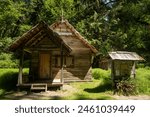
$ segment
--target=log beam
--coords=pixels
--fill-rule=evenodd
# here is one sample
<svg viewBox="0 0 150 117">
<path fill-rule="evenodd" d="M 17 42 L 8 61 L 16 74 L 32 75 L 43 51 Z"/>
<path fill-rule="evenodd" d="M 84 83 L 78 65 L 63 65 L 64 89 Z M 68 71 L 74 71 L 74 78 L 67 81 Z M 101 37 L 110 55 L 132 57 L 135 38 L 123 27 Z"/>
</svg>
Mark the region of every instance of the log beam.
<svg viewBox="0 0 150 117">
<path fill-rule="evenodd" d="M 28 41 L 26 42 L 25 46 L 29 46 L 31 44 L 37 39 L 43 35 L 43 30 L 40 31 L 36 34 Z"/>
</svg>

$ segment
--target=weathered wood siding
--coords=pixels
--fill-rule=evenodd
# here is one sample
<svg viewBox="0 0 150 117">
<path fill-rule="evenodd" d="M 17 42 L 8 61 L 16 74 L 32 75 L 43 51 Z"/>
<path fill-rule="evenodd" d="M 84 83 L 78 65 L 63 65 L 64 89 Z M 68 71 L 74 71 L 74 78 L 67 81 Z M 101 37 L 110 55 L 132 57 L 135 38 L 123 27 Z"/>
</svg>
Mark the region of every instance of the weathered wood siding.
<svg viewBox="0 0 150 117">
<path fill-rule="evenodd" d="M 114 75 L 114 76 L 118 77 L 117 76 L 119 77 L 120 76 L 124 77 L 127 76 L 129 77 L 131 74 L 132 67 L 133 65 L 133 61 L 114 61 L 114 72 L 115 70 Z"/>
<path fill-rule="evenodd" d="M 74 57 L 74 67 L 66 68 L 68 67 L 64 68 L 63 72 L 64 82 L 81 81 L 87 81 L 91 80 L 92 76 L 91 71 L 91 61 L 92 55 L 91 51 L 88 47 L 83 44 L 82 40 L 77 37 L 72 31 L 65 23 L 60 23 L 62 24 L 57 25 L 53 30 L 57 32 L 60 35 L 64 42 L 72 48 L 72 52 L 69 54 Z M 53 77 L 57 79 L 60 78 L 61 74 L 61 70 L 58 68 L 53 67 L 52 70 Z M 54 62 L 55 56 L 55 55 L 59 55 L 61 53 L 58 51 L 53 51 L 53 56 L 52 61 Z M 54 67 L 54 65 L 55 63 L 52 63 Z"/>
<path fill-rule="evenodd" d="M 64 82 L 81 81 L 87 81 L 91 80 L 92 77 L 91 72 L 91 63 L 92 53 L 90 49 L 83 43 L 81 39 L 77 39 L 79 38 L 63 23 L 62 24 L 57 26 L 54 30 L 55 31 L 62 34 L 60 36 L 63 40 L 72 50 L 71 54 L 70 52 L 70 56 L 74 57 L 74 65 L 71 67 L 65 67 L 65 65 L 64 64 L 63 74 Z M 31 45 L 32 51 L 31 70 L 32 80 L 35 80 L 39 78 L 39 61 L 40 63 L 39 56 L 40 52 L 49 52 L 50 54 L 50 68 L 51 79 L 55 80 L 56 79 L 61 79 L 61 68 L 56 66 L 55 61 L 56 63 L 56 56 L 61 56 L 60 51 L 60 47 L 57 47 L 50 38 L 46 37 L 42 38 L 42 39 L 35 42 Z M 69 55 L 65 55 L 65 51 L 64 53 L 64 56 L 69 56 Z M 65 34 L 67 35 L 64 35 Z M 71 63 L 71 60 L 70 61 Z"/>
<path fill-rule="evenodd" d="M 39 58 L 39 78 L 42 79 L 50 79 L 51 75 L 50 76 L 51 72 L 49 71 L 51 71 L 51 67 L 50 63 L 51 65 L 50 60 L 51 62 L 50 57 L 50 53 L 40 53 Z"/>
<path fill-rule="evenodd" d="M 45 49 L 43 48 L 48 49 L 57 48 L 57 47 L 51 39 L 47 37 L 44 38 L 39 41 L 39 42 L 34 45 L 34 48 L 38 48 Z"/>
<path fill-rule="evenodd" d="M 30 76 L 30 81 L 34 81 L 40 79 L 39 77 L 40 75 L 40 53 L 43 52 L 41 53 L 46 53 L 50 55 L 50 59 L 51 57 L 51 51 L 54 49 L 58 49 L 56 45 L 52 42 L 52 40 L 47 37 L 46 37 L 42 39 L 37 42 L 38 43 L 32 44 L 32 46 L 30 47 L 32 51 L 31 52 L 31 63 L 30 74 L 31 78 Z M 52 77 L 50 76 L 51 72 L 51 71 L 49 73 L 49 77 Z M 51 70 L 51 69 L 50 67 L 49 70 Z M 48 66 L 51 67 L 51 65 Z M 50 61 L 51 63 L 51 60 Z"/>
<path fill-rule="evenodd" d="M 73 54 L 71 54 L 74 58 L 74 66 L 72 67 L 64 67 L 63 74 L 64 82 L 80 81 L 90 81 L 92 77 L 91 72 L 91 54 L 85 54 L 83 51 L 82 54 L 80 50 L 79 50 L 75 53 L 74 51 Z M 61 77 L 61 72 L 60 68 L 55 67 L 55 57 L 56 55 L 60 55 L 60 52 L 58 51 L 53 51 L 52 54 L 53 52 L 52 61 L 52 75 L 54 79 L 60 79 Z"/>
<path fill-rule="evenodd" d="M 38 60 L 39 56 L 39 52 L 37 50 L 33 50 L 35 51 L 32 51 L 31 56 L 31 69 L 30 67 L 31 72 L 30 73 L 31 77 L 29 77 L 30 79 L 30 81 L 34 81 L 34 80 L 38 79 L 38 72 L 39 58 Z"/>
</svg>

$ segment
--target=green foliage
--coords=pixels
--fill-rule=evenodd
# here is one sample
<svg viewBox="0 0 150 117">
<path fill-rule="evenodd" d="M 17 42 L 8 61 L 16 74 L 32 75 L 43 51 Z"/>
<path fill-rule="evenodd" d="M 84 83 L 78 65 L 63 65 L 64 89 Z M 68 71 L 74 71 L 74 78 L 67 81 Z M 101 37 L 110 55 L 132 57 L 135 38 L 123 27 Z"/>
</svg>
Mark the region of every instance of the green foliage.
<svg viewBox="0 0 150 117">
<path fill-rule="evenodd" d="M 135 71 L 137 72 L 136 74 L 136 78 L 134 79 L 130 79 L 118 81 L 116 86 L 118 94 L 128 95 L 143 94 L 148 94 L 149 96 L 150 92 L 150 67 L 146 67 L 144 68 L 139 68 Z M 96 79 L 100 81 L 100 84 L 91 91 L 97 92 L 100 91 L 108 91 L 112 90 L 112 82 L 110 76 L 111 78 L 110 73 L 110 71 L 108 71 L 100 69 L 96 68 L 98 69 L 93 69 L 92 71 L 92 75 L 94 79 Z"/>
<path fill-rule="evenodd" d="M 11 90 L 15 90 L 16 88 L 18 73 L 18 69 L 0 69 L 0 89 L 6 90 L 7 91 Z"/>
<path fill-rule="evenodd" d="M 110 76 L 111 71 L 109 70 L 105 70 L 97 68 L 96 68 L 92 70 L 92 77 L 95 79 L 100 81 L 100 84 L 91 91 L 97 92 L 101 92 L 110 91 L 112 90 L 112 85 L 111 74 Z"/>
<path fill-rule="evenodd" d="M 97 68 L 96 68 L 92 70 L 92 76 L 93 78 L 98 80 L 105 79 L 109 79 L 111 77 L 110 74 L 111 71 L 109 70 L 105 70 Z"/>
<path fill-rule="evenodd" d="M 5 38 L 0 38 L 0 49 L 1 51 L 5 51 L 7 49 L 8 45 L 10 45 L 11 42 L 12 44 L 12 38 L 8 37 L 3 37 Z"/>
<path fill-rule="evenodd" d="M 0 68 L 14 68 L 18 67 L 17 62 L 18 61 L 5 60 L 0 60 Z"/>
<path fill-rule="evenodd" d="M 0 89 L 0 97 L 4 95 L 5 94 L 5 90 L 4 89 Z"/>
<path fill-rule="evenodd" d="M 7 91 L 12 91 L 17 89 L 17 85 L 16 87 L 17 84 L 18 76 L 18 69 L 13 69 L 15 68 L 11 69 L 13 68 L 9 69 L 5 69 L 7 68 L 3 69 L 5 68 L 1 69 L 0 70 L 0 95 L 4 94 L 6 90 Z M 29 73 L 29 69 L 23 69 L 23 74 L 26 75 Z"/>
<path fill-rule="evenodd" d="M 118 0 L 95 0 L 97 1 L 89 0 L 0 0 L 0 52 L 6 52 L 6 49 L 10 43 L 11 43 L 28 30 L 42 20 L 46 22 L 50 25 L 61 17 L 63 11 L 64 18 L 69 20 L 69 21 L 90 43 L 96 47 L 99 52 L 98 55 L 101 57 L 106 57 L 109 51 L 118 50 L 134 51 L 138 53 L 143 56 L 146 60 L 148 65 L 150 65 L 150 56 L 149 52 L 150 48 L 150 40 L 149 42 L 150 34 L 149 28 L 150 20 L 150 0 L 141 0 L 137 2 L 137 0 L 132 1 L 126 0 L 116 1 Z"/>
<path fill-rule="evenodd" d="M 73 0 L 58 0 L 60 1 L 56 0 L 46 0 L 44 1 L 45 9 L 50 12 L 53 17 L 54 21 L 62 16 L 62 12 L 63 14 L 63 15 L 66 19 L 70 19 L 69 18 L 74 16 L 75 13 L 74 8 Z"/>
<path fill-rule="evenodd" d="M 1 53 L 0 56 L 0 68 L 14 68 L 18 67 L 18 60 L 14 59 L 12 54 L 6 53 Z"/>
<path fill-rule="evenodd" d="M 135 71 L 137 72 L 136 77 L 135 79 L 125 80 L 123 80 L 117 83 L 117 88 L 118 92 L 124 95 L 128 95 L 139 94 L 145 94 L 150 95 L 150 68 L 148 67 L 144 67 L 146 68 L 139 68 Z"/>
<path fill-rule="evenodd" d="M 131 80 L 130 78 L 126 80 L 122 80 L 118 82 L 117 82 L 115 91 L 116 89 L 117 93 L 119 94 L 126 95 L 124 96 L 135 95 L 136 93 L 136 85 L 134 80 Z"/>
<path fill-rule="evenodd" d="M 150 94 L 150 68 L 148 67 L 144 68 L 141 68 L 137 69 L 136 80 L 137 89 L 138 93 L 146 94 Z"/>
<path fill-rule="evenodd" d="M 99 51 L 99 54 L 101 57 L 106 56 L 108 51 L 119 50 L 134 51 L 142 55 L 146 59 L 149 64 L 150 62 L 150 56 L 148 50 L 150 50 L 150 44 L 148 40 L 149 40 L 150 34 L 149 28 L 150 18 L 149 19 L 150 13 L 149 11 L 150 1 L 146 0 L 136 1 L 115 1 L 117 0 L 111 1 L 99 1 L 81 0 L 81 2 L 78 1 L 80 0 L 76 0 L 78 4 L 82 4 L 84 5 L 80 5 L 80 10 L 82 10 L 82 14 L 79 13 L 78 16 L 80 16 L 80 20 L 78 20 L 78 24 L 77 26 L 78 30 L 81 30 L 82 33 Z M 78 25 L 80 24 L 82 24 L 80 28 Z"/>
<path fill-rule="evenodd" d="M 8 37 L 13 37 L 17 35 L 19 31 L 18 28 L 19 30 L 19 22 L 21 21 L 19 21 L 22 16 L 23 18 L 23 14 L 21 13 L 23 6 L 23 2 L 15 2 L 11 0 L 1 0 L 0 3 L 0 38 L 3 37 L 1 38 Z"/>
</svg>

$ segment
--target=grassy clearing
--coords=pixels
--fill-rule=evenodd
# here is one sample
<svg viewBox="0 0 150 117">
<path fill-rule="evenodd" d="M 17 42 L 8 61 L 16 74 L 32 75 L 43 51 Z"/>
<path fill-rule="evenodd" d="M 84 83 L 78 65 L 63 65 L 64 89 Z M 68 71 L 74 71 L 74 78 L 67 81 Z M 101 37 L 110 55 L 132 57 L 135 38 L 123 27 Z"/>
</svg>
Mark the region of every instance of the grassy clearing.
<svg viewBox="0 0 150 117">
<path fill-rule="evenodd" d="M 73 100 L 77 100 L 88 99 L 92 100 L 99 99 L 101 100 L 114 99 L 112 94 L 112 84 L 110 76 L 110 71 L 107 71 L 99 69 L 93 69 L 92 71 L 93 79 L 94 77 L 93 82 L 80 82 L 70 83 L 70 87 L 71 85 L 75 90 L 70 89 L 70 91 L 69 92 L 63 91 L 56 91 L 59 93 L 67 93 L 70 95 L 59 97 L 55 97 L 55 96 L 51 98 L 50 97 L 47 99 L 58 99 Z M 17 82 L 18 73 L 18 69 L 0 69 L 0 97 L 4 97 L 6 91 L 15 91 Z M 135 71 L 137 71 L 136 78 L 135 80 L 138 94 L 150 95 L 150 68 L 139 68 Z M 24 74 L 28 74 L 28 69 L 24 69 Z M 42 99 L 44 98 L 42 97 L 41 97 Z"/>
<path fill-rule="evenodd" d="M 111 73 L 110 70 L 106 71 L 107 70 L 97 69 L 93 69 L 92 74 L 94 79 L 93 82 L 83 83 L 76 83 L 70 84 L 74 87 L 78 89 L 78 91 L 77 92 L 72 94 L 71 96 L 66 98 L 67 99 L 114 99 L 110 96 L 112 96 L 112 82 L 110 76 Z M 139 68 L 135 71 L 137 72 L 135 81 L 136 89 L 136 93 L 142 95 L 150 95 L 150 68 Z"/>
</svg>

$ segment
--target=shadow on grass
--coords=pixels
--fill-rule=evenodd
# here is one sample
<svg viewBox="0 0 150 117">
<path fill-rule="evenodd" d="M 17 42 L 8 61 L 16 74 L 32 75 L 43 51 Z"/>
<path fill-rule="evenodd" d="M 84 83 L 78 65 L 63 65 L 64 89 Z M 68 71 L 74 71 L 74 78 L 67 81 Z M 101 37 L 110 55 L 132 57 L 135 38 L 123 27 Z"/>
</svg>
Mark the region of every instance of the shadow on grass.
<svg viewBox="0 0 150 117">
<path fill-rule="evenodd" d="M 86 88 L 83 90 L 89 93 L 98 93 L 112 90 L 112 85 L 111 81 L 107 81 L 109 80 L 105 81 L 104 83 L 101 84 L 101 82 L 97 87 L 93 88 Z"/>
<path fill-rule="evenodd" d="M 74 100 L 109 100 L 113 98 L 109 96 L 105 96 L 95 97 L 95 98 L 84 95 L 79 95 L 81 94 L 77 95 L 76 96 Z"/>
</svg>

